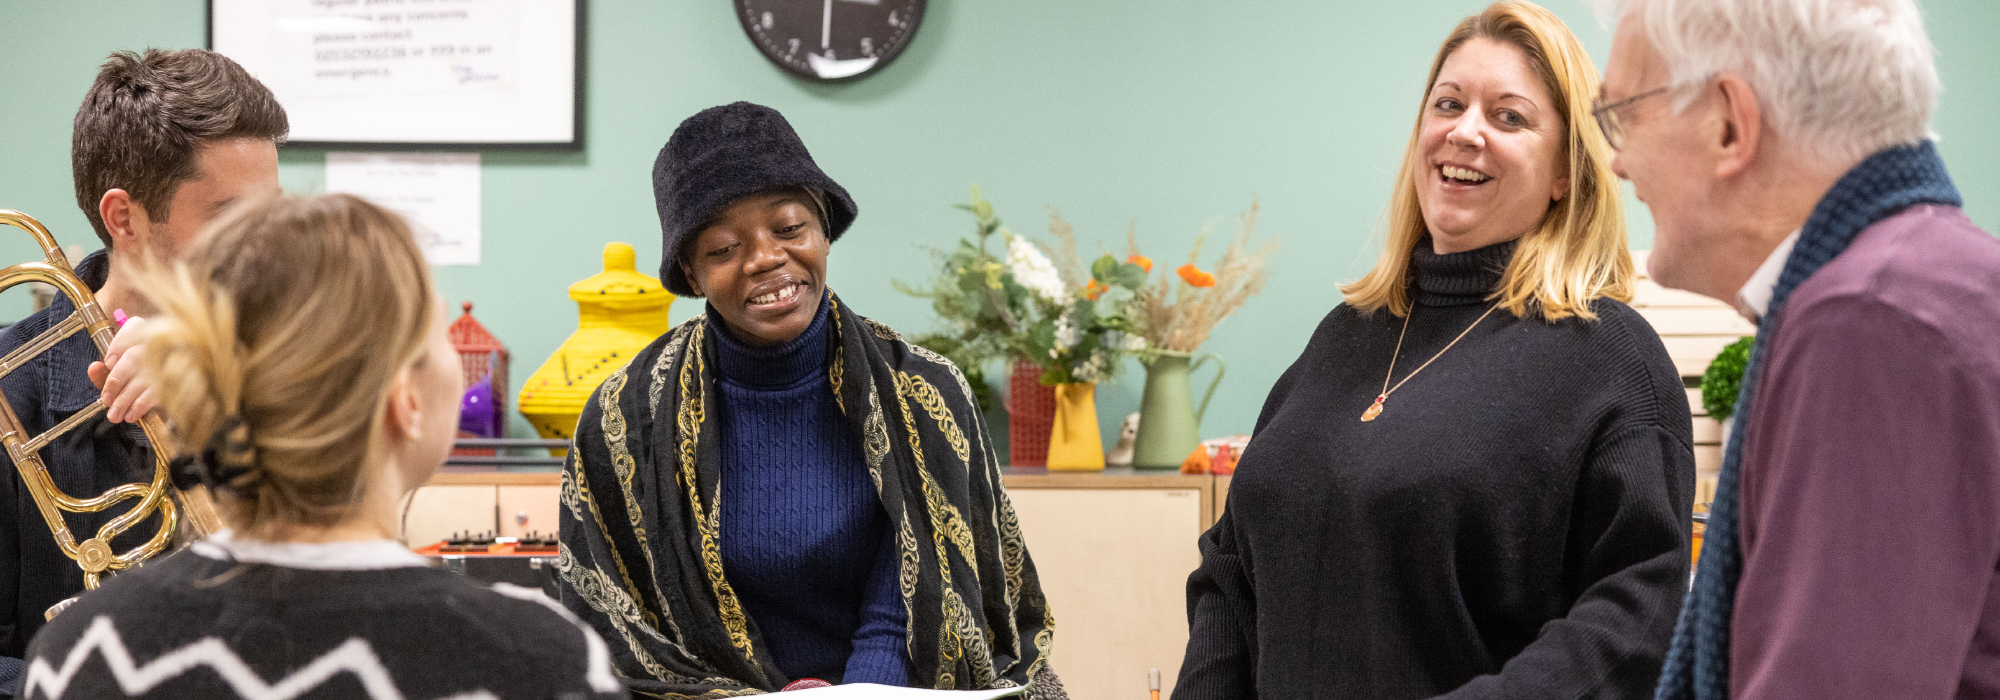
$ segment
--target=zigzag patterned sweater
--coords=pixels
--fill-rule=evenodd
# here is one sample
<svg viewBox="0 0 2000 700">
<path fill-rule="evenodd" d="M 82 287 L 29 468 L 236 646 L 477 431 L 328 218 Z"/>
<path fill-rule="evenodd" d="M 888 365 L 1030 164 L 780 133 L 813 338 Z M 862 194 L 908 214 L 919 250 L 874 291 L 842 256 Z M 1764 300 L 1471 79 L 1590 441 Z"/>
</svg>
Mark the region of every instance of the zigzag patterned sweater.
<svg viewBox="0 0 2000 700">
<path fill-rule="evenodd" d="M 388 541 L 309 545 L 231 544 L 226 534 L 114 579 L 52 620 L 29 645 L 20 698 L 202 698 L 260 700 L 276 698 L 365 698 L 372 700 L 598 699 L 627 697 L 612 671 L 604 642 L 538 591 L 501 584 L 491 588 L 425 564 L 425 560 Z"/>
</svg>

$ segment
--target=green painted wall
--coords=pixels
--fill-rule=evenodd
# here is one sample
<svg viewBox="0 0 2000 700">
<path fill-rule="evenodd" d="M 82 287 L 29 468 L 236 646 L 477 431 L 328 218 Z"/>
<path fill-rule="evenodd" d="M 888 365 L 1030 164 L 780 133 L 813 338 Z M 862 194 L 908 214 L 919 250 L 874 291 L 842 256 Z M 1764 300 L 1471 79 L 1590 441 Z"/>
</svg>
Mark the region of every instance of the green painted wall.
<svg viewBox="0 0 2000 700">
<path fill-rule="evenodd" d="M 1373 234 L 1437 44 L 1457 19 L 1484 6 L 1483 0 L 1193 2 L 932 1 L 913 46 L 891 67 L 856 84 L 826 87 L 789 78 L 753 51 L 724 0 L 590 0 L 586 150 L 572 153 L 487 153 L 484 157 L 484 265 L 437 270 L 448 300 L 474 299 L 478 317 L 513 349 L 515 387 L 571 332 L 577 315 L 563 288 L 597 270 L 603 243 L 623 240 L 639 247 L 641 270 L 658 265 L 658 227 L 649 192 L 649 164 L 676 123 L 701 108 L 740 99 L 776 106 L 791 119 L 823 167 L 853 192 L 862 216 L 834 250 L 829 281 L 855 308 L 910 333 L 933 323 L 926 302 L 895 294 L 888 278 L 923 279 L 930 263 L 923 246 L 944 246 L 970 229 L 967 216 L 950 208 L 977 182 L 1016 231 L 1040 232 L 1049 205 L 1059 206 L 1085 240 L 1120 250 L 1127 222 L 1136 222 L 1142 247 L 1161 260 L 1178 260 L 1204 221 L 1216 219 L 1225 231 L 1254 195 L 1263 202 L 1262 233 L 1284 241 L 1268 290 L 1223 325 L 1206 349 L 1226 356 L 1231 369 L 1203 426 L 1206 436 L 1248 431 L 1270 385 L 1301 350 L 1315 324 L 1340 298 L 1334 285 L 1364 272 L 1380 242 Z M 109 50 L 203 45 L 202 0 L 0 0 L 9 42 L 0 43 L 0 205 L 40 216 L 66 243 L 97 245 L 72 197 L 67 157 L 70 119 L 99 62 Z M 1924 4 L 1947 90 L 1935 125 L 1975 222 L 2000 231 L 2000 135 L 1993 127 L 2000 94 L 1991 88 L 2000 63 L 2000 4 L 1987 0 L 1930 0 Z M 1135 368 L 1098 393 L 1107 433 L 1138 403 L 1143 377 Z M 323 153 L 286 150 L 282 167 L 286 187 L 311 192 L 322 183 Z M 1577 0 L 1550 0 L 1601 63 L 1609 36 Z M 35 253 L 20 237 L 0 236 L 0 262 L 27 260 Z M 1652 225 L 1642 205 L 1630 208 L 1635 247 L 1649 246 Z M 0 318 L 17 318 L 26 308 L 24 291 L 0 298 Z"/>
</svg>

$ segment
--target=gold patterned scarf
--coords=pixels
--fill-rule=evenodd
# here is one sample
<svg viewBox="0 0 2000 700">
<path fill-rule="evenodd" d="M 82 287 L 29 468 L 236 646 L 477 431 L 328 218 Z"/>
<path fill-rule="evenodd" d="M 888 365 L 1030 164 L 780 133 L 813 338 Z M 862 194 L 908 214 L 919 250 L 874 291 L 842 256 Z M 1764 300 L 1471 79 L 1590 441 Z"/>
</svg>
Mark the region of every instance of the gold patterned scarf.
<svg viewBox="0 0 2000 700">
<path fill-rule="evenodd" d="M 628 686 L 641 697 L 710 698 L 775 692 L 787 682 L 732 588 L 720 554 L 721 457 L 715 343 L 704 317 L 697 316 L 661 337 L 605 381 L 579 419 L 562 480 L 561 543 L 558 564 L 563 603 L 603 635 Z M 835 295 L 830 302 L 834 336 L 825 369 L 837 402 L 857 437 L 900 552 L 900 587 L 907 614 L 906 647 L 916 684 L 939 689 L 979 689 L 1027 686 L 1030 699 L 1051 700 L 1065 697 L 1047 662 L 1054 624 L 1001 481 L 1000 470 L 968 383 L 957 368 L 937 354 L 906 342 L 890 328 L 852 313 Z"/>
</svg>

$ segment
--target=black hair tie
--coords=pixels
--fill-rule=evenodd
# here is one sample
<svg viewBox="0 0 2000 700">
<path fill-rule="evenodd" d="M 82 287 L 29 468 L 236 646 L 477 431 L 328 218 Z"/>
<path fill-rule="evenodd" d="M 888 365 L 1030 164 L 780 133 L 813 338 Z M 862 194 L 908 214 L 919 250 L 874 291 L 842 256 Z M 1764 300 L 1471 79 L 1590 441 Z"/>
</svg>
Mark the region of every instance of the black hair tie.
<svg viewBox="0 0 2000 700">
<path fill-rule="evenodd" d="M 255 452 L 249 437 L 247 426 L 238 414 L 231 414 L 223 418 L 199 453 L 179 456 L 170 461 L 170 475 L 176 487 L 185 490 L 198 486 L 207 486 L 211 491 L 228 490 L 243 495 L 256 483 Z"/>
</svg>

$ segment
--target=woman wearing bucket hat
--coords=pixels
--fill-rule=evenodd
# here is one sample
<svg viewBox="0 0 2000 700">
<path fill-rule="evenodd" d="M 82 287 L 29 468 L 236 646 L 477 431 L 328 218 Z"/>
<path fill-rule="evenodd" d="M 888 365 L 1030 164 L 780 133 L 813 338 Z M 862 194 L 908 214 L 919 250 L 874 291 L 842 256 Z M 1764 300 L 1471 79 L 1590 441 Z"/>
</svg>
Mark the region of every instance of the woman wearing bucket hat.
<svg viewBox="0 0 2000 700">
<path fill-rule="evenodd" d="M 602 633 L 630 687 L 644 694 L 692 695 L 741 690 L 775 691 L 804 678 L 952 689 L 1028 686 L 1031 699 L 1065 697 L 1047 662 L 1054 627 L 969 387 L 957 367 L 847 307 L 826 285 L 826 256 L 857 215 L 848 192 L 821 171 L 787 121 L 773 109 L 741 102 L 702 111 L 679 125 L 654 164 L 654 190 L 663 230 L 662 281 L 676 295 L 706 297 L 708 310 L 659 338 L 603 384 L 582 416 L 563 481 L 560 573 L 563 603 Z"/>
</svg>

